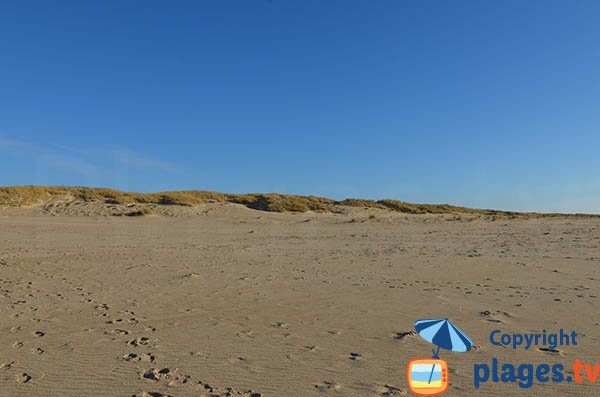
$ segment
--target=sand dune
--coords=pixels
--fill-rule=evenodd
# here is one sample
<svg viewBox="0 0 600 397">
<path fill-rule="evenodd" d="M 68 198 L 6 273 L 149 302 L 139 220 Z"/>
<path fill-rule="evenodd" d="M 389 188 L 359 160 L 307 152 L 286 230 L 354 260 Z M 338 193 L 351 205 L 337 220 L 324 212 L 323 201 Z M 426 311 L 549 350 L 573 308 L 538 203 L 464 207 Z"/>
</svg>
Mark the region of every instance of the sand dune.
<svg viewBox="0 0 600 397">
<path fill-rule="evenodd" d="M 240 204 L 216 203 L 186 207 L 136 203 L 115 204 L 56 198 L 33 208 L 6 208 L 0 212 L 0 394 L 14 396 L 382 396 L 409 395 L 405 374 L 408 359 L 430 356 L 432 346 L 413 333 L 415 319 L 449 317 L 471 336 L 476 347 L 469 353 L 442 353 L 450 367 L 450 396 L 473 396 L 473 364 L 497 358 L 506 362 L 598 362 L 600 326 L 595 314 L 599 308 L 600 225 L 597 219 L 566 217 L 538 218 L 461 214 L 407 214 L 379 209 L 344 207 L 337 212 L 277 213 L 252 210 Z M 489 344 L 488 335 L 494 328 L 509 332 L 532 332 L 544 328 L 567 328 L 579 331 L 579 345 L 547 350 L 518 351 Z M 525 391 L 516 385 L 486 383 L 478 390 L 477 395 L 501 396 L 596 395 L 598 386 L 589 383 L 537 384 Z"/>
</svg>

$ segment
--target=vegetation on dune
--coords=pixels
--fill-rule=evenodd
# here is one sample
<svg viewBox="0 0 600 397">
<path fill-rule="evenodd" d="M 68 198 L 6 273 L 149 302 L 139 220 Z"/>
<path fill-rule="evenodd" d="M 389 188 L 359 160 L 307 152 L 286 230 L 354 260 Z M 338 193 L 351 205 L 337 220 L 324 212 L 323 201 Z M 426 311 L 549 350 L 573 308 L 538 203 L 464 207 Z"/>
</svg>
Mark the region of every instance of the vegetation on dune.
<svg viewBox="0 0 600 397">
<path fill-rule="evenodd" d="M 533 217 L 548 217 L 570 215 L 585 217 L 600 217 L 600 215 L 576 214 L 555 214 L 525 213 L 469 208 L 444 204 L 414 204 L 390 199 L 376 200 L 357 199 L 351 198 L 340 201 L 314 196 L 287 195 L 274 193 L 266 194 L 228 194 L 196 190 L 149 193 L 141 193 L 125 192 L 113 189 L 105 188 L 71 187 L 53 186 L 16 186 L 12 187 L 0 187 L 0 206 L 21 207 L 39 205 L 58 198 L 73 198 L 88 202 L 93 201 L 100 201 L 111 204 L 148 204 L 194 206 L 211 202 L 234 203 L 241 204 L 253 209 L 276 212 L 298 212 L 315 211 L 330 212 L 336 206 L 367 208 L 373 208 L 413 214 L 473 214 L 497 216 L 502 215 L 510 217 L 522 216 Z M 143 212 L 134 212 L 132 216 L 143 215 Z"/>
<path fill-rule="evenodd" d="M 339 205 L 346 206 L 366 208 L 373 208 L 386 209 L 386 207 L 378 202 L 371 200 L 362 199 L 348 198 L 338 203 Z"/>
<path fill-rule="evenodd" d="M 420 204 L 408 203 L 396 200 L 388 199 L 384 199 L 376 201 L 372 200 L 358 199 L 351 198 L 338 202 L 339 205 L 366 208 L 373 208 L 386 209 L 404 213 L 417 214 L 479 214 L 483 215 L 506 214 L 504 215 L 520 214 L 515 212 L 480 209 L 470 208 L 445 204 Z M 526 214 L 531 216 L 531 213 Z"/>
<path fill-rule="evenodd" d="M 328 205 L 336 204 L 334 200 L 311 196 L 284 195 L 272 193 L 272 194 L 227 194 L 227 202 L 242 204 L 254 209 L 266 211 L 279 212 L 295 212 L 318 211 L 328 211 Z"/>
<path fill-rule="evenodd" d="M 384 199 L 377 202 L 386 208 L 396 211 L 415 214 L 439 214 L 456 213 L 490 214 L 499 213 L 499 211 L 476 209 L 445 204 L 418 204 L 408 203 L 400 201 L 388 199 Z"/>
</svg>

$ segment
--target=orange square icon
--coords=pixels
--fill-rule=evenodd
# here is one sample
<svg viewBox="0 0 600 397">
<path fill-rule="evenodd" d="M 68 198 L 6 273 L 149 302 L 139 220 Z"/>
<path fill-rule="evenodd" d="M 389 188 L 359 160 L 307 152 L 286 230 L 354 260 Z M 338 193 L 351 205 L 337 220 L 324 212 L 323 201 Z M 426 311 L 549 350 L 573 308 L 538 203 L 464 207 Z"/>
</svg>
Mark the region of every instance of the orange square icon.
<svg viewBox="0 0 600 397">
<path fill-rule="evenodd" d="M 414 359 L 409 362 L 407 368 L 407 380 L 410 389 L 414 394 L 428 396 L 436 395 L 444 393 L 448 387 L 448 367 L 446 361 L 439 359 L 435 359 L 427 358 L 425 359 Z"/>
</svg>

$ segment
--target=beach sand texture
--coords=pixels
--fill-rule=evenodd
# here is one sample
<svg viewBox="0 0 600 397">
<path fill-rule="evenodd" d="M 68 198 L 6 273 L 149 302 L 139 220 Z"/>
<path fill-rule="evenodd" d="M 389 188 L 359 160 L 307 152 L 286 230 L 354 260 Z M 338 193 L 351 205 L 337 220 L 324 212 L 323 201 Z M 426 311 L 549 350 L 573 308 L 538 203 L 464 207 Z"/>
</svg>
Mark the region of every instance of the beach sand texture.
<svg viewBox="0 0 600 397">
<path fill-rule="evenodd" d="M 105 206 L 94 208 L 82 203 L 60 209 L 8 208 L 0 211 L 0 396 L 324 396 L 409 396 L 405 366 L 411 358 L 430 358 L 432 346 L 413 332 L 416 319 L 448 317 L 472 338 L 475 348 L 467 353 L 440 352 L 449 365 L 450 396 L 473 396 L 473 363 L 490 363 L 491 359 L 513 363 L 600 362 L 600 266 L 600 220 L 568 217 L 542 218 L 490 217 L 476 214 L 454 215 L 411 215 L 377 209 L 347 208 L 337 213 L 276 213 L 260 211 L 229 203 L 204 204 L 196 207 L 154 206 L 150 216 L 114 217 Z M 518 350 L 490 345 L 488 335 L 495 328 L 507 333 L 562 329 L 578 331 L 578 346 L 561 346 L 556 351 Z M 477 396 L 597 396 L 599 384 L 536 384 L 526 391 L 513 384 L 487 383 L 478 390 Z"/>
</svg>

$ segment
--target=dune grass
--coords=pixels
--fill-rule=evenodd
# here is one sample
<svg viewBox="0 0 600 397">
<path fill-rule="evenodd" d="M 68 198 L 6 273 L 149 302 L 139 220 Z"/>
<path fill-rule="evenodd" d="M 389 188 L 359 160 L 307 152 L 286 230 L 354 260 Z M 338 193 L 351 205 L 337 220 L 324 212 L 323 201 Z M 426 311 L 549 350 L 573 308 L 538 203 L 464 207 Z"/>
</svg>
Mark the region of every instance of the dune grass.
<svg viewBox="0 0 600 397">
<path fill-rule="evenodd" d="M 112 204 L 148 204 L 194 206 L 212 202 L 233 203 L 241 204 L 253 209 L 275 212 L 303 212 L 312 211 L 331 212 L 336 206 L 380 209 L 412 214 L 469 214 L 516 217 L 520 216 L 531 217 L 554 217 L 559 216 L 600 217 L 598 214 L 572 214 L 517 212 L 470 208 L 443 204 L 415 204 L 389 199 L 377 200 L 370 200 L 349 198 L 341 201 L 313 196 L 288 195 L 272 193 L 266 194 L 229 194 L 198 190 L 172 191 L 153 193 L 141 193 L 127 192 L 106 188 L 48 186 L 13 186 L 11 187 L 0 187 L 0 206 L 21 207 L 40 205 L 53 199 L 63 197 L 70 197 L 88 202 L 93 201 L 100 201 Z"/>
</svg>

